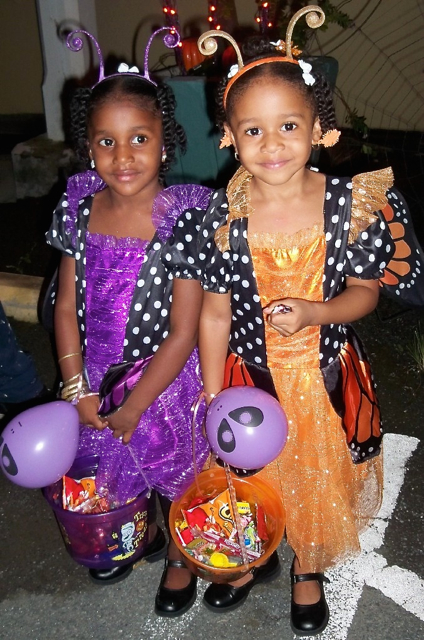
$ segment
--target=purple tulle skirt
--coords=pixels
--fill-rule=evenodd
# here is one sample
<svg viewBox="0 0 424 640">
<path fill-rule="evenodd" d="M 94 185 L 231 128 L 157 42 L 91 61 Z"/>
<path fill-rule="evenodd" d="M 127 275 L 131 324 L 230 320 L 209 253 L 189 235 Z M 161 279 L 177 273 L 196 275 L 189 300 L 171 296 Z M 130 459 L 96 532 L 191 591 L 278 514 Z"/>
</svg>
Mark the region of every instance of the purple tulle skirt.
<svg viewBox="0 0 424 640">
<path fill-rule="evenodd" d="M 169 499 L 178 498 L 194 480 L 193 445 L 193 435 L 195 440 L 195 457 L 197 468 L 201 469 L 207 458 L 209 449 L 202 433 L 202 422 L 205 410 L 203 405 L 197 415 L 194 431 L 192 435 L 192 406 L 201 389 L 198 374 L 198 361 L 197 352 L 193 352 L 181 373 L 142 416 L 129 444 L 125 445 L 113 437 L 109 429 L 100 432 L 82 426 L 78 456 L 97 454 L 100 459 L 97 475 L 97 486 L 102 491 L 106 491 L 112 502 L 121 504 L 134 497 L 146 489 L 154 489 Z"/>
</svg>

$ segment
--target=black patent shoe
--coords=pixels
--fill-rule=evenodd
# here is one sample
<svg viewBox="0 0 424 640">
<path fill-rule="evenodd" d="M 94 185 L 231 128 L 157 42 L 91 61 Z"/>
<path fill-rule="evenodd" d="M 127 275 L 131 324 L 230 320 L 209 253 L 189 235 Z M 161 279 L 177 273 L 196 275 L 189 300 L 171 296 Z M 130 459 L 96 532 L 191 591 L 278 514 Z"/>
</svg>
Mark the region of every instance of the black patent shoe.
<svg viewBox="0 0 424 640">
<path fill-rule="evenodd" d="M 152 563 L 161 560 L 166 556 L 167 548 L 165 535 L 162 530 L 158 527 L 154 538 L 147 546 L 143 557 L 136 560 L 128 564 L 104 569 L 89 569 L 89 576 L 91 581 L 97 584 L 104 585 L 108 585 L 117 583 L 129 576 L 133 569 L 142 564 L 147 563 Z"/>
<path fill-rule="evenodd" d="M 230 611 L 236 609 L 244 603 L 253 587 L 258 584 L 269 582 L 277 578 L 281 571 L 278 555 L 277 551 L 274 551 L 267 562 L 267 563 L 253 568 L 251 572 L 252 579 L 242 586 L 236 587 L 229 584 L 223 584 L 213 583 L 206 589 L 203 600 L 206 607 L 210 610 L 218 613 Z"/>
<path fill-rule="evenodd" d="M 291 602 L 291 609 L 290 622 L 293 632 L 299 636 L 314 636 L 322 632 L 327 625 L 329 618 L 329 611 L 325 596 L 323 585 L 324 582 L 329 583 L 328 578 L 322 573 L 293 574 L 293 566 L 290 573 L 292 589 Z M 320 590 L 320 598 L 316 603 L 307 605 L 298 604 L 294 601 L 293 594 L 293 587 L 295 583 L 304 582 L 308 581 L 318 581 Z"/>
<path fill-rule="evenodd" d="M 185 587 L 181 589 L 171 589 L 164 586 L 166 578 L 168 567 L 187 569 L 186 564 L 181 560 L 173 560 L 166 558 L 165 565 L 160 584 L 155 599 L 155 613 L 160 616 L 167 617 L 176 617 L 181 615 L 188 611 L 195 602 L 197 593 L 197 577 L 192 574 L 189 584 Z"/>
</svg>

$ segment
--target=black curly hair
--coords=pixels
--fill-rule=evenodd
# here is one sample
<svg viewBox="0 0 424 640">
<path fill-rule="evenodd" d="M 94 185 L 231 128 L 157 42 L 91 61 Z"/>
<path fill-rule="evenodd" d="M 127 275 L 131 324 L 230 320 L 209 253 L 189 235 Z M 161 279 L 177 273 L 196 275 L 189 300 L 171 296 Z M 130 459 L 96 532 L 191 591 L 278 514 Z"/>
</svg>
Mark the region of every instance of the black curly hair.
<svg viewBox="0 0 424 640">
<path fill-rule="evenodd" d="M 274 79 L 279 79 L 295 87 L 302 95 L 310 106 L 314 118 L 318 116 L 323 134 L 336 127 L 336 120 L 331 87 L 323 75 L 312 70 L 312 74 L 316 82 L 311 86 L 305 84 L 300 66 L 289 62 L 283 63 L 276 61 L 257 66 L 245 72 L 232 86 L 227 96 L 226 106 L 224 108 L 223 99 L 229 77 L 224 76 L 217 87 L 216 98 L 216 119 L 219 127 L 223 132 L 223 125 L 230 120 L 236 101 L 253 81 L 260 78 L 268 77 Z M 279 52 L 275 48 L 263 35 L 247 39 L 242 47 L 243 57 L 245 64 L 269 57 L 279 56 Z"/>
<path fill-rule="evenodd" d="M 183 154 L 186 149 L 186 136 L 183 128 L 175 119 L 175 112 L 176 104 L 175 97 L 170 87 L 164 83 L 155 86 L 141 78 L 131 75 L 122 74 L 107 78 L 98 84 L 93 89 L 85 88 L 80 88 L 76 90 L 70 105 L 70 134 L 76 154 L 79 159 L 87 169 L 89 164 L 88 132 L 91 116 L 96 109 L 108 102 L 124 99 L 133 101 L 143 109 L 148 110 L 162 120 L 163 134 L 163 143 L 167 158 L 161 164 L 159 174 L 159 181 L 163 184 L 165 174 L 171 166 L 175 158 L 177 146 Z"/>
</svg>

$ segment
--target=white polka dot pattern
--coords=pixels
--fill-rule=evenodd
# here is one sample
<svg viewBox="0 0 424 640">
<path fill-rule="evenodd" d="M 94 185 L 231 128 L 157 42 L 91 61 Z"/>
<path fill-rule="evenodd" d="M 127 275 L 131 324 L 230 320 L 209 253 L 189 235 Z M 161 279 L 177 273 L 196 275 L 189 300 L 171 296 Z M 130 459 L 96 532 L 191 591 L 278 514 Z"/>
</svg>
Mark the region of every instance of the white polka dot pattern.
<svg viewBox="0 0 424 640">
<path fill-rule="evenodd" d="M 213 205 L 206 213 L 199 236 L 199 252 L 207 257 L 202 261 L 202 285 L 206 291 L 221 293 L 231 290 L 233 313 L 230 347 L 232 351 L 257 364 L 266 365 L 265 339 L 262 316 L 250 252 L 247 242 L 247 219 L 243 218 L 232 221 L 230 231 L 230 251 L 221 254 L 214 242 L 215 231 L 226 222 L 228 211 L 225 190 L 220 190 L 214 194 Z M 352 195 L 352 183 L 350 178 L 327 178 L 324 217 L 326 244 L 326 264 L 323 285 L 324 300 L 330 299 L 339 294 L 345 287 L 346 276 L 368 279 L 375 279 L 382 276 L 381 266 L 393 252 L 394 246 L 386 225 L 381 225 L 381 218 L 362 233 L 358 239 L 348 247 L 348 237 L 350 226 L 350 211 Z M 335 360 L 345 340 L 344 326 L 321 327 L 320 364 L 323 368 Z"/>
<path fill-rule="evenodd" d="M 161 343 L 168 335 L 170 318 L 169 312 L 172 299 L 173 274 L 165 266 L 168 259 L 174 260 L 174 269 L 181 272 L 181 277 L 191 278 L 200 276 L 195 238 L 203 213 L 209 201 L 210 189 L 193 185 L 170 187 L 161 192 L 156 198 L 153 209 L 153 221 L 157 227 L 157 231 L 147 250 L 135 287 L 127 321 L 124 348 L 124 359 L 130 360 L 137 357 L 147 357 L 156 351 Z M 71 207 L 65 193 L 55 212 L 51 228 L 47 234 L 47 241 L 56 248 L 75 258 L 76 281 L 82 283 L 77 289 L 77 312 L 81 337 L 81 343 L 85 345 L 85 300 L 86 282 L 85 267 L 86 235 L 94 193 L 79 200 L 75 210 Z M 185 244 L 179 245 L 177 259 L 174 254 L 175 246 L 172 229 L 184 228 L 182 235 Z M 186 256 L 185 249 L 190 246 L 190 251 Z M 162 251 L 165 255 L 162 263 Z M 176 243 L 183 242 L 180 238 Z M 182 222 L 182 227 L 177 226 Z"/>
</svg>

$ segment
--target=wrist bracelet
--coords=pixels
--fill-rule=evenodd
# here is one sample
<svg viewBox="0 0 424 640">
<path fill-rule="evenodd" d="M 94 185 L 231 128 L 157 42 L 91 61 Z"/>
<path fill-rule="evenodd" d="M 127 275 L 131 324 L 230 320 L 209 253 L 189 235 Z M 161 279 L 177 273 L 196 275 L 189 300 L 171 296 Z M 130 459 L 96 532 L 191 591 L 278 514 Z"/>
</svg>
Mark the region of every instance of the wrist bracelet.
<svg viewBox="0 0 424 640">
<path fill-rule="evenodd" d="M 74 404 L 78 404 L 79 398 L 85 397 L 91 394 L 88 384 L 84 378 L 82 371 L 68 380 L 64 382 L 61 386 L 61 391 L 60 395 L 61 399 Z"/>
<path fill-rule="evenodd" d="M 68 358 L 76 356 L 81 356 L 81 353 L 79 352 L 75 352 L 73 353 L 67 354 L 63 356 L 58 359 L 58 364 L 62 361 Z"/>
<path fill-rule="evenodd" d="M 63 380 L 62 386 L 65 387 L 69 386 L 73 381 L 75 381 L 79 380 L 79 379 L 82 374 L 82 372 L 79 372 L 70 378 L 64 381 Z"/>
</svg>

